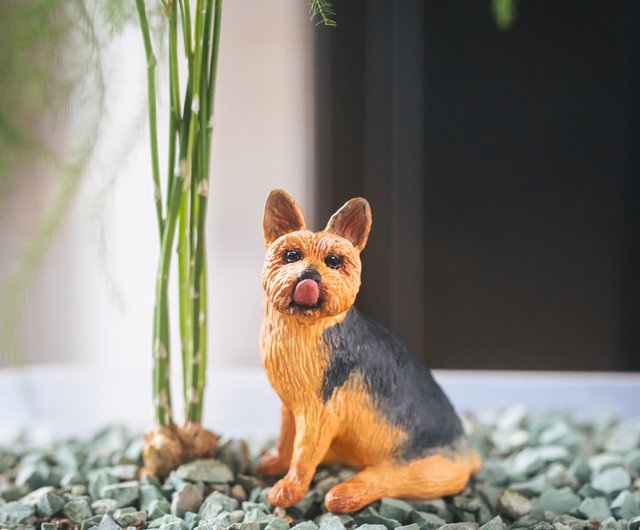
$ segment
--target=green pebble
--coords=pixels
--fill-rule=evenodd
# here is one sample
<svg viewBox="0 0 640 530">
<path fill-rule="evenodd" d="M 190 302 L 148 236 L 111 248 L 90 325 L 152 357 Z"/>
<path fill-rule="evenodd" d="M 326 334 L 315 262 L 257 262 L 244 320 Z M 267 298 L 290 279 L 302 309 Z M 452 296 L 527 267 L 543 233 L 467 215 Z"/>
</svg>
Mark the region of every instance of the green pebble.
<svg viewBox="0 0 640 530">
<path fill-rule="evenodd" d="M 117 502 L 113 499 L 98 499 L 91 504 L 92 511 L 96 514 L 108 514 L 114 512 L 117 508 Z"/>
<path fill-rule="evenodd" d="M 232 512 L 238 509 L 239 505 L 238 501 L 231 497 L 216 491 L 213 491 L 203 502 L 198 512 L 201 519 L 212 519 L 222 512 Z"/>
<path fill-rule="evenodd" d="M 158 528 L 162 529 L 169 528 L 175 530 L 188 530 L 186 523 L 181 519 L 175 516 L 168 514 L 161 517 L 151 521 L 147 523 L 147 528 Z"/>
<path fill-rule="evenodd" d="M 469 522 L 460 522 L 456 523 L 449 523 L 442 526 L 439 530 L 477 530 L 479 526 L 477 523 Z"/>
<path fill-rule="evenodd" d="M 130 481 L 135 479 L 139 469 L 137 465 L 127 464 L 123 464 L 121 465 L 117 465 L 110 468 L 109 471 L 112 476 L 119 480 L 126 481 Z"/>
<path fill-rule="evenodd" d="M 125 508 L 116 510 L 113 514 L 113 518 L 119 525 L 124 527 L 129 526 L 139 526 L 147 520 L 147 515 L 145 511 L 138 511 L 134 509 L 130 509 Z"/>
<path fill-rule="evenodd" d="M 551 489 L 546 491 L 534 501 L 534 505 L 536 513 L 550 512 L 559 515 L 565 514 L 578 506 L 581 501 L 580 497 L 573 492 L 570 488 L 563 488 L 559 489 Z"/>
<path fill-rule="evenodd" d="M 509 485 L 509 490 L 520 494 L 530 498 L 541 495 L 545 491 L 550 488 L 549 480 L 546 475 L 540 474 L 527 481 L 513 483 Z"/>
<path fill-rule="evenodd" d="M 104 469 L 98 469 L 88 474 L 88 490 L 89 494 L 94 501 L 102 497 L 102 491 L 107 485 L 117 484 L 117 479 L 110 474 L 108 470 Z"/>
<path fill-rule="evenodd" d="M 506 530 L 506 525 L 500 515 L 498 515 L 492 519 L 481 526 L 478 530 Z"/>
<path fill-rule="evenodd" d="M 404 525 L 397 528 L 396 530 L 420 530 L 420 527 L 415 523 L 409 523 L 411 524 Z"/>
<path fill-rule="evenodd" d="M 628 422 L 617 425 L 607 438 L 605 441 L 604 446 L 605 450 L 620 453 L 627 453 L 632 450 L 637 448 L 640 444 L 640 432 L 638 426 Z"/>
<path fill-rule="evenodd" d="M 22 497 L 24 493 L 24 488 L 17 487 L 15 484 L 7 483 L 0 483 L 0 497 L 4 500 L 8 502 L 16 501 Z"/>
<path fill-rule="evenodd" d="M 311 490 L 306 493 L 301 501 L 300 501 L 295 505 L 289 508 L 287 512 L 296 518 L 300 518 L 304 517 L 311 508 L 314 503 L 320 500 L 320 497 L 317 491 Z"/>
<path fill-rule="evenodd" d="M 382 516 L 377 513 L 367 513 L 361 512 L 354 516 L 356 522 L 360 524 L 372 524 L 374 525 L 379 524 L 384 525 L 387 530 L 393 530 L 401 526 L 400 522 L 394 519 L 387 518 Z"/>
<path fill-rule="evenodd" d="M 312 521 L 305 521 L 300 523 L 299 523 L 292 527 L 291 530 L 317 530 L 318 526 Z M 385 530 L 383 529 L 371 529 L 374 530 Z"/>
<path fill-rule="evenodd" d="M 477 480 L 482 481 L 494 486 L 505 486 L 509 481 L 509 475 L 506 469 L 506 465 L 502 462 L 498 462 L 489 460 L 489 461 L 483 463 L 483 467 L 475 476 Z"/>
<path fill-rule="evenodd" d="M 88 530 L 95 527 L 99 526 L 104 516 L 105 515 L 95 515 L 87 519 L 83 520 L 80 526 L 80 530 Z"/>
<path fill-rule="evenodd" d="M 289 523 L 284 519 L 277 517 L 270 521 L 268 525 L 266 526 L 265 530 L 289 530 Z"/>
<path fill-rule="evenodd" d="M 184 520 L 189 530 L 193 530 L 199 523 L 200 520 L 198 514 L 193 512 L 186 512 L 183 517 Z"/>
<path fill-rule="evenodd" d="M 624 465 L 636 471 L 636 472 L 640 472 L 640 449 L 636 449 L 631 451 L 624 456 Z"/>
<path fill-rule="evenodd" d="M 640 502 L 637 497 L 627 490 L 624 490 L 615 498 L 611 504 L 611 509 L 616 517 L 620 519 L 624 519 L 628 520 L 640 515 Z"/>
<path fill-rule="evenodd" d="M 248 523 L 256 522 L 262 528 L 266 527 L 268 523 L 271 519 L 271 516 L 266 514 L 265 511 L 261 510 L 257 508 L 251 508 L 244 512 L 244 516 L 241 522 Z"/>
<path fill-rule="evenodd" d="M 86 519 L 90 518 L 93 515 L 91 509 L 88 499 L 85 497 L 79 497 L 77 498 L 73 498 L 64 505 L 63 510 L 64 515 L 73 521 L 79 523 Z"/>
<path fill-rule="evenodd" d="M 601 453 L 593 456 L 589 458 L 588 462 L 591 469 L 594 474 L 600 473 L 608 469 L 614 468 L 619 466 L 623 464 L 623 458 L 621 455 L 610 453 Z"/>
<path fill-rule="evenodd" d="M 602 519 L 600 526 L 600 530 L 620 530 L 620 526 L 614 517 L 609 517 L 603 520 Z"/>
<path fill-rule="evenodd" d="M 514 491 L 505 490 L 498 501 L 497 510 L 499 513 L 511 519 L 518 519 L 530 513 L 532 509 L 532 503 L 529 499 Z"/>
<path fill-rule="evenodd" d="M 19 501 L 12 501 L 0 506 L 0 523 L 22 524 L 36 512 L 33 506 L 26 505 Z"/>
<path fill-rule="evenodd" d="M 117 507 L 124 507 L 135 503 L 139 499 L 140 489 L 140 485 L 138 481 L 129 481 L 105 486 L 101 492 L 101 496 L 104 498 L 114 499 L 117 503 Z"/>
<path fill-rule="evenodd" d="M 163 494 L 160 490 L 156 485 L 146 484 L 141 484 L 140 489 L 140 493 L 139 497 L 140 503 L 140 508 L 146 511 L 153 500 L 164 500 L 166 499 Z"/>
<path fill-rule="evenodd" d="M 572 473 L 563 464 L 557 463 L 556 464 L 552 464 L 546 472 L 545 475 L 551 485 L 556 488 L 569 487 L 575 490 L 579 487 L 580 483 L 576 476 Z"/>
<path fill-rule="evenodd" d="M 154 520 L 162 517 L 170 513 L 171 507 L 169 503 L 166 499 L 162 498 L 163 499 L 156 499 L 151 501 L 148 506 L 146 510 L 147 514 L 149 520 Z"/>
<path fill-rule="evenodd" d="M 493 511 L 495 511 L 498 501 L 503 491 L 502 489 L 487 484 L 479 483 L 481 484 L 476 484 L 474 488 L 484 500 Z"/>
<path fill-rule="evenodd" d="M 40 530 L 56 530 L 56 525 L 52 523 L 48 522 L 43 522 L 42 524 L 41 522 Z"/>
<path fill-rule="evenodd" d="M 233 472 L 226 464 L 218 460 L 212 459 L 200 459 L 182 465 L 176 470 L 176 474 L 180 479 L 187 480 L 194 482 L 201 481 L 207 483 L 231 483 L 234 479 Z"/>
<path fill-rule="evenodd" d="M 569 472 L 582 482 L 585 482 L 589 480 L 591 476 L 591 468 L 587 462 L 587 461 L 581 458 L 578 458 L 572 462 L 569 468 Z"/>
<path fill-rule="evenodd" d="M 318 524 L 320 530 L 345 530 L 345 527 L 342 521 L 338 516 L 328 513 L 316 519 L 316 524 Z"/>
<path fill-rule="evenodd" d="M 421 530 L 434 530 L 447 523 L 444 519 L 433 513 L 414 510 L 411 514 L 411 518 L 413 522 L 419 526 Z"/>
<path fill-rule="evenodd" d="M 606 497 L 588 497 L 581 502 L 578 509 L 581 514 L 588 519 L 597 520 L 601 521 L 612 516 Z"/>
<path fill-rule="evenodd" d="M 206 521 L 200 520 L 198 524 L 195 528 L 195 530 L 226 530 L 226 526 L 216 522 L 212 521 L 204 520 Z"/>
<path fill-rule="evenodd" d="M 269 510 L 267 505 L 263 502 L 243 501 L 241 505 L 242 510 L 246 512 L 251 510 L 256 509 L 266 514 Z"/>
<path fill-rule="evenodd" d="M 233 523 L 229 526 L 229 530 L 259 530 L 259 527 L 260 528 L 258 523 L 254 521 L 255 522 L 249 522 Z"/>
<path fill-rule="evenodd" d="M 594 476 L 591 481 L 591 485 L 596 489 L 608 495 L 612 495 L 621 491 L 627 488 L 631 485 L 631 478 L 628 472 L 622 467 L 614 467 L 601 472 Z"/>
<path fill-rule="evenodd" d="M 356 527 L 355 530 L 385 530 L 388 528 L 384 525 L 380 524 L 374 524 L 366 523 Z M 294 529 L 298 528 L 301 525 L 295 525 Z M 314 529 L 303 528 L 305 529 L 300 529 L 303 530 L 312 530 Z"/>
<path fill-rule="evenodd" d="M 47 492 L 37 501 L 37 513 L 42 517 L 50 517 L 61 511 L 64 506 L 65 502 L 64 498 L 52 492 Z"/>
<path fill-rule="evenodd" d="M 110 515 L 104 514 L 97 528 L 99 530 L 121 530 L 121 527 L 114 520 Z"/>
<path fill-rule="evenodd" d="M 411 513 L 413 511 L 413 507 L 407 502 L 402 500 L 391 498 L 383 498 L 380 505 L 379 513 L 382 517 L 399 521 L 403 525 L 407 523 L 410 519 Z"/>
<path fill-rule="evenodd" d="M 557 522 L 561 523 L 566 526 L 573 530 L 595 530 L 595 526 L 589 521 L 579 519 L 570 515 L 562 515 L 557 518 Z M 554 526 L 556 524 L 554 521 Z"/>
<path fill-rule="evenodd" d="M 16 486 L 21 487 L 25 486 L 31 490 L 35 490 L 41 487 L 48 485 L 48 481 L 50 474 L 50 468 L 46 463 L 42 461 L 30 463 L 23 465 L 21 464 L 15 479 Z"/>
<path fill-rule="evenodd" d="M 640 516 L 637 516 L 628 521 L 628 530 L 639 530 L 640 528 Z"/>
<path fill-rule="evenodd" d="M 181 485 L 179 489 L 173 494 L 171 505 L 171 514 L 181 517 L 187 512 L 198 512 L 203 502 L 203 498 L 199 489 L 191 483 L 186 483 Z"/>
<path fill-rule="evenodd" d="M 76 485 L 85 485 L 87 482 L 86 477 L 81 472 L 77 471 L 69 471 L 63 475 L 60 481 L 60 486 L 64 487 Z"/>
</svg>

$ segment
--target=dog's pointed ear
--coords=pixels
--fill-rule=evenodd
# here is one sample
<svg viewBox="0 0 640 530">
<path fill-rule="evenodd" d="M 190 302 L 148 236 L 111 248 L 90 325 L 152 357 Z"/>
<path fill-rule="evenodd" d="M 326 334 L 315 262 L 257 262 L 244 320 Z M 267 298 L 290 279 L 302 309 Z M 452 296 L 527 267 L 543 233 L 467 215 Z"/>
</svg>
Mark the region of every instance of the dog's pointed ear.
<svg viewBox="0 0 640 530">
<path fill-rule="evenodd" d="M 371 228 L 372 220 L 371 210 L 368 202 L 363 198 L 353 198 L 344 204 L 330 219 L 325 229 L 326 231 L 342 237 L 350 241 L 358 251 L 362 251 L 366 244 L 369 234 Z"/>
<path fill-rule="evenodd" d="M 301 209 L 286 191 L 279 189 L 275 189 L 270 192 L 266 201 L 263 219 L 263 234 L 265 242 L 267 246 L 283 235 L 298 230 L 303 230 L 306 228 L 304 218 Z"/>
</svg>

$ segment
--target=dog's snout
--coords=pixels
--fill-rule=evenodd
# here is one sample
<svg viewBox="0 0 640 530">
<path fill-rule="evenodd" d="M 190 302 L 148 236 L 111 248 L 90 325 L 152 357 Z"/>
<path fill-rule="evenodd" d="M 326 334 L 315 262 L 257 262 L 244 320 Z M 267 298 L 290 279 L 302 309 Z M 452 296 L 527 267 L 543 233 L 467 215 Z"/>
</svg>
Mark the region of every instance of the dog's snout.
<svg viewBox="0 0 640 530">
<path fill-rule="evenodd" d="M 302 281 L 306 279 L 310 279 L 316 282 L 316 283 L 320 283 L 321 279 L 321 276 L 319 272 L 313 269 L 307 269 L 303 271 L 299 277 L 299 281 Z"/>
</svg>

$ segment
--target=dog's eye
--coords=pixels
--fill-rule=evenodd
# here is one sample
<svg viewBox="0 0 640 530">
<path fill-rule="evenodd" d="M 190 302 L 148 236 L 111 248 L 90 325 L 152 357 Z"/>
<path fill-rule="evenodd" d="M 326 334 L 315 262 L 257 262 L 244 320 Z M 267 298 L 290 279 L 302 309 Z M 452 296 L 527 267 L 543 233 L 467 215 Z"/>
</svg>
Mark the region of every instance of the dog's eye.
<svg viewBox="0 0 640 530">
<path fill-rule="evenodd" d="M 329 254 L 325 257 L 324 261 L 327 266 L 334 269 L 338 269 L 342 264 L 342 257 L 339 256 L 335 254 Z"/>
<path fill-rule="evenodd" d="M 298 261 L 302 258 L 301 252 L 297 249 L 290 249 L 285 252 L 284 257 L 284 261 L 287 263 L 292 263 Z"/>
</svg>

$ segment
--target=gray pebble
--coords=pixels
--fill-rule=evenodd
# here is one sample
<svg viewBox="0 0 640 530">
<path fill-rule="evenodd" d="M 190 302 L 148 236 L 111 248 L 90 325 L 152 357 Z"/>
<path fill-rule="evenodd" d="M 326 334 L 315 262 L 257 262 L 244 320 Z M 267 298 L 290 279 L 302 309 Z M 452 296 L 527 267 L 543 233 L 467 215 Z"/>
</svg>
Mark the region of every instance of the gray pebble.
<svg viewBox="0 0 640 530">
<path fill-rule="evenodd" d="M 492 519 L 481 526 L 479 530 L 506 530 L 506 525 L 499 515 Z"/>
<path fill-rule="evenodd" d="M 615 494 L 629 487 L 631 483 L 631 479 L 629 473 L 622 467 L 614 467 L 601 472 L 594 476 L 591 481 L 591 485 L 597 490 L 609 495 Z"/>
<path fill-rule="evenodd" d="M 616 517 L 620 519 L 624 519 L 628 520 L 640 515 L 640 500 L 628 490 L 624 490 L 613 501 L 611 504 L 611 509 Z"/>
<path fill-rule="evenodd" d="M 409 522 L 413 508 L 408 502 L 401 500 L 390 498 L 383 498 L 380 504 L 379 513 L 382 517 L 399 521 L 403 525 Z"/>
<path fill-rule="evenodd" d="M 25 522 L 28 518 L 34 514 L 35 510 L 33 506 L 26 505 L 19 501 L 10 501 L 0 507 L 0 523 L 21 524 Z"/>
<path fill-rule="evenodd" d="M 411 514 L 411 518 L 413 522 L 419 526 L 421 530 L 434 530 L 447 523 L 444 519 L 433 513 L 420 511 L 413 511 Z"/>
<path fill-rule="evenodd" d="M 37 501 L 37 511 L 39 516 L 44 517 L 50 517 L 60 512 L 64 506 L 65 502 L 63 497 L 52 492 L 47 492 Z"/>
<path fill-rule="evenodd" d="M 92 511 L 96 514 L 108 514 L 114 512 L 118 508 L 117 501 L 113 499 L 99 499 L 95 501 L 91 504 Z"/>
<path fill-rule="evenodd" d="M 518 519 L 530 513 L 532 509 L 532 503 L 529 499 L 514 491 L 506 490 L 498 500 L 497 509 L 501 514 L 511 519 Z"/>
<path fill-rule="evenodd" d="M 559 515 L 566 514 L 579 505 L 581 501 L 580 497 L 573 492 L 570 488 L 563 488 L 559 489 L 551 489 L 546 491 L 539 497 L 534 502 L 536 513 L 550 512 Z"/>
<path fill-rule="evenodd" d="M 603 521 L 612 515 L 606 498 L 602 497 L 588 497 L 581 502 L 578 509 L 581 514 L 588 519 Z"/>
<path fill-rule="evenodd" d="M 91 509 L 88 499 L 85 497 L 79 497 L 77 498 L 73 498 L 64 505 L 63 510 L 64 515 L 73 521 L 79 523 L 93 515 Z"/>
<path fill-rule="evenodd" d="M 203 498 L 199 489 L 191 483 L 186 483 L 181 485 L 179 489 L 175 492 L 173 494 L 171 505 L 171 513 L 176 516 L 181 517 L 187 512 L 198 512 L 203 502 Z"/>
<path fill-rule="evenodd" d="M 104 498 L 114 499 L 117 503 L 117 507 L 122 507 L 130 505 L 134 503 L 138 500 L 140 492 L 140 485 L 138 481 L 129 481 L 108 485 L 102 488 L 101 495 Z"/>
<path fill-rule="evenodd" d="M 202 481 L 208 483 L 231 483 L 234 479 L 233 474 L 228 465 L 218 460 L 212 459 L 199 459 L 180 466 L 176 471 L 176 475 L 182 479 L 192 481 Z"/>
</svg>

